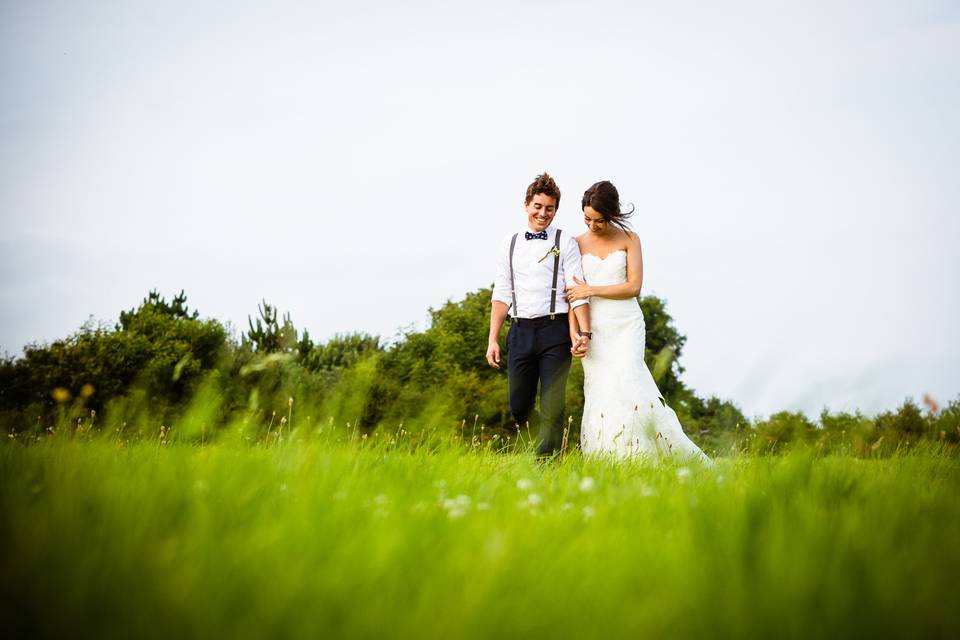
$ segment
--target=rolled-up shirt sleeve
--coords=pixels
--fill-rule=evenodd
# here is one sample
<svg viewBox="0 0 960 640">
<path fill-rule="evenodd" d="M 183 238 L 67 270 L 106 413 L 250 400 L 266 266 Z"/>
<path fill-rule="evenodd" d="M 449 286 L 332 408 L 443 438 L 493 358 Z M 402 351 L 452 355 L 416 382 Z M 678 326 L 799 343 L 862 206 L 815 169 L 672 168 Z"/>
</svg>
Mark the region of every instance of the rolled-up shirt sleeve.
<svg viewBox="0 0 960 640">
<path fill-rule="evenodd" d="M 582 270 L 582 259 L 578 243 L 575 238 L 568 236 L 563 251 L 563 258 L 565 287 L 575 286 L 574 276 L 582 282 L 584 278 Z M 588 303 L 589 301 L 584 299 L 574 301 L 569 305 L 572 309 Z"/>
<path fill-rule="evenodd" d="M 500 244 L 497 257 L 496 272 L 492 296 L 492 300 L 501 302 L 505 304 L 509 307 L 512 303 L 509 263 L 509 245 L 512 236 L 508 236 Z"/>
</svg>

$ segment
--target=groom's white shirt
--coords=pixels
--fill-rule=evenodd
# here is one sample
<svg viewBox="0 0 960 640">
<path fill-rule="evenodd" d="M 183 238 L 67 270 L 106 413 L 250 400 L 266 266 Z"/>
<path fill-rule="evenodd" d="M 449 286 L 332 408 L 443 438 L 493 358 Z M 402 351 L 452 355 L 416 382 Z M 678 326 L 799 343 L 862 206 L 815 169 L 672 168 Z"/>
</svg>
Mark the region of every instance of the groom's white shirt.
<svg viewBox="0 0 960 640">
<path fill-rule="evenodd" d="M 547 228 L 547 239 L 525 240 L 525 232 L 535 232 L 525 227 L 518 232 L 513 259 L 517 305 L 516 314 L 512 308 L 509 315 L 521 318 L 533 318 L 549 315 L 554 262 L 554 255 L 550 253 L 555 241 L 556 228 L 552 225 Z M 561 235 L 561 257 L 558 268 L 557 291 L 555 313 L 567 312 L 570 308 L 587 304 L 587 300 L 579 300 L 570 305 L 564 298 L 565 287 L 574 285 L 574 276 L 583 281 L 580 248 L 573 236 L 564 231 Z M 505 237 L 500 246 L 492 299 L 510 306 L 512 302 L 511 291 L 509 252 L 512 233 Z"/>
</svg>

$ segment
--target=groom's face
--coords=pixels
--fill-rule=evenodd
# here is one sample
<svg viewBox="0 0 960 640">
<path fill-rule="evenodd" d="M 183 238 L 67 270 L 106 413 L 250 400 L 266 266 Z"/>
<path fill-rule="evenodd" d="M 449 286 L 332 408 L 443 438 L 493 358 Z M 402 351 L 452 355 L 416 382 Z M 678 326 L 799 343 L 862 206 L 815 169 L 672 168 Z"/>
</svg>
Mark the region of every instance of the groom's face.
<svg viewBox="0 0 960 640">
<path fill-rule="evenodd" d="M 541 193 L 534 195 L 530 202 L 526 204 L 526 211 L 528 218 L 528 225 L 532 231 L 540 231 L 546 229 L 551 223 L 557 211 L 556 198 Z"/>
</svg>

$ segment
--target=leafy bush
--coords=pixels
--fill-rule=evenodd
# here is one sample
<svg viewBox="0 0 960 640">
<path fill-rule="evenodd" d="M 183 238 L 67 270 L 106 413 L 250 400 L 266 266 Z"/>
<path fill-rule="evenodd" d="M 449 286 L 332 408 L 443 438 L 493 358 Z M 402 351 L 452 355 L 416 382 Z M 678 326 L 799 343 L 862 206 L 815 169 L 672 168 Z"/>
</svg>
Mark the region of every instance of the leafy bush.
<svg viewBox="0 0 960 640">
<path fill-rule="evenodd" d="M 675 408 L 685 432 L 701 446 L 714 453 L 728 451 L 734 449 L 738 430 L 746 429 L 751 425 L 738 407 L 730 401 L 713 396 L 705 400 L 698 397 L 694 393 L 686 392 Z"/>
<path fill-rule="evenodd" d="M 960 396 L 949 403 L 947 407 L 941 411 L 937 407 L 932 411 L 929 419 L 930 423 L 930 436 L 939 441 L 954 444 L 960 443 Z"/>
<path fill-rule="evenodd" d="M 753 444 L 754 452 L 773 453 L 782 451 L 792 444 L 809 442 L 816 426 L 801 412 L 795 413 L 784 411 L 772 415 L 767 419 L 756 424 L 755 429 L 756 437 Z"/>
<path fill-rule="evenodd" d="M 282 325 L 278 321 L 278 309 L 264 301 L 258 307 L 258 317 L 255 325 L 252 318 L 248 316 L 249 331 L 243 336 L 242 346 L 250 351 L 264 353 L 291 353 L 296 352 L 303 355 L 309 352 L 313 346 L 308 334 L 304 332 L 302 338 L 298 339 L 298 333 L 288 313 L 284 315 Z"/>
<path fill-rule="evenodd" d="M 896 412 L 885 412 L 876 417 L 875 422 L 878 433 L 882 436 L 887 436 L 891 439 L 898 440 L 914 441 L 924 435 L 930 429 L 919 408 L 911 399 L 907 399 Z"/>
<path fill-rule="evenodd" d="M 5 361 L 0 369 L 1 388 L 0 405 L 7 410 L 28 408 L 48 415 L 57 404 L 78 398 L 85 409 L 100 410 L 108 399 L 123 395 L 134 385 L 140 387 L 159 405 L 174 404 L 188 399 L 203 373 L 216 365 L 226 343 L 226 331 L 216 320 L 199 320 L 196 312 L 189 314 L 182 291 L 170 305 L 155 292 L 151 292 L 138 308 L 121 313 L 121 322 L 114 328 L 87 324 L 70 337 L 47 344 L 33 344 L 25 347 L 22 359 Z"/>
<path fill-rule="evenodd" d="M 374 354 L 382 351 L 379 337 L 369 335 L 365 333 L 352 333 L 348 334 L 337 334 L 326 343 L 315 346 L 303 356 L 302 363 L 305 368 L 312 371 L 322 370 L 333 371 L 339 369 L 352 367 L 362 360 Z"/>
<path fill-rule="evenodd" d="M 668 403 L 673 404 L 679 400 L 686 388 L 680 379 L 684 369 L 680 363 L 680 357 L 687 338 L 678 331 L 674 325 L 672 317 L 666 312 L 666 302 L 655 296 L 644 296 L 639 298 L 639 303 L 643 313 L 646 331 L 645 361 L 654 376 L 659 389 Z"/>
<path fill-rule="evenodd" d="M 250 440 L 277 433 L 281 421 L 304 426 L 349 422 L 357 431 L 370 432 L 382 426 L 394 433 L 402 424 L 409 432 L 427 427 L 486 438 L 513 425 L 509 412 L 506 371 L 490 369 L 484 360 L 492 293 L 486 287 L 430 310 L 430 324 L 424 331 L 409 330 L 390 346 L 365 333 L 340 334 L 316 345 L 305 330 L 300 334 L 289 316 L 264 301 L 240 341 L 230 339 L 220 322 L 200 319 L 198 311 L 189 309 L 183 291 L 169 302 L 152 290 L 137 308 L 121 312 L 116 326 L 87 324 L 69 337 L 43 345 L 27 345 L 21 358 L 0 360 L 0 430 L 18 432 L 62 422 L 156 436 L 157 429 L 176 423 L 179 436 L 191 441 L 215 437 L 218 426 L 240 422 Z M 644 356 L 669 404 L 675 409 L 687 434 L 710 454 L 779 452 L 796 445 L 811 445 L 821 452 L 850 452 L 860 456 L 883 456 L 922 440 L 960 445 L 960 397 L 942 409 L 925 397 L 926 414 L 912 400 L 873 419 L 858 414 L 822 412 L 818 426 L 799 413 L 779 412 L 752 426 L 735 403 L 714 397 L 702 399 L 682 383 L 680 357 L 686 338 L 674 326 L 663 301 L 650 295 L 639 300 L 648 330 Z M 575 359 L 568 380 L 566 409 L 571 425 L 568 442 L 578 443 L 583 404 L 583 367 Z M 505 348 L 506 325 L 500 336 Z"/>
</svg>

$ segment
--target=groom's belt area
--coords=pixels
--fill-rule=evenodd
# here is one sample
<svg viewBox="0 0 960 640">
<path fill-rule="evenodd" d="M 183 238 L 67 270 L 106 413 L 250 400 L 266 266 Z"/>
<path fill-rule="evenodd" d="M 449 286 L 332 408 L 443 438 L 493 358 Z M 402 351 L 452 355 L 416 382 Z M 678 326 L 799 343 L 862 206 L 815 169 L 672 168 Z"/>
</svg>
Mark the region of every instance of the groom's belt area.
<svg viewBox="0 0 960 640">
<path fill-rule="evenodd" d="M 509 318 L 509 321 L 519 326 L 542 326 L 549 323 L 561 321 L 567 324 L 568 318 L 568 312 L 560 312 L 533 318 L 525 318 L 513 317 Z"/>
</svg>

